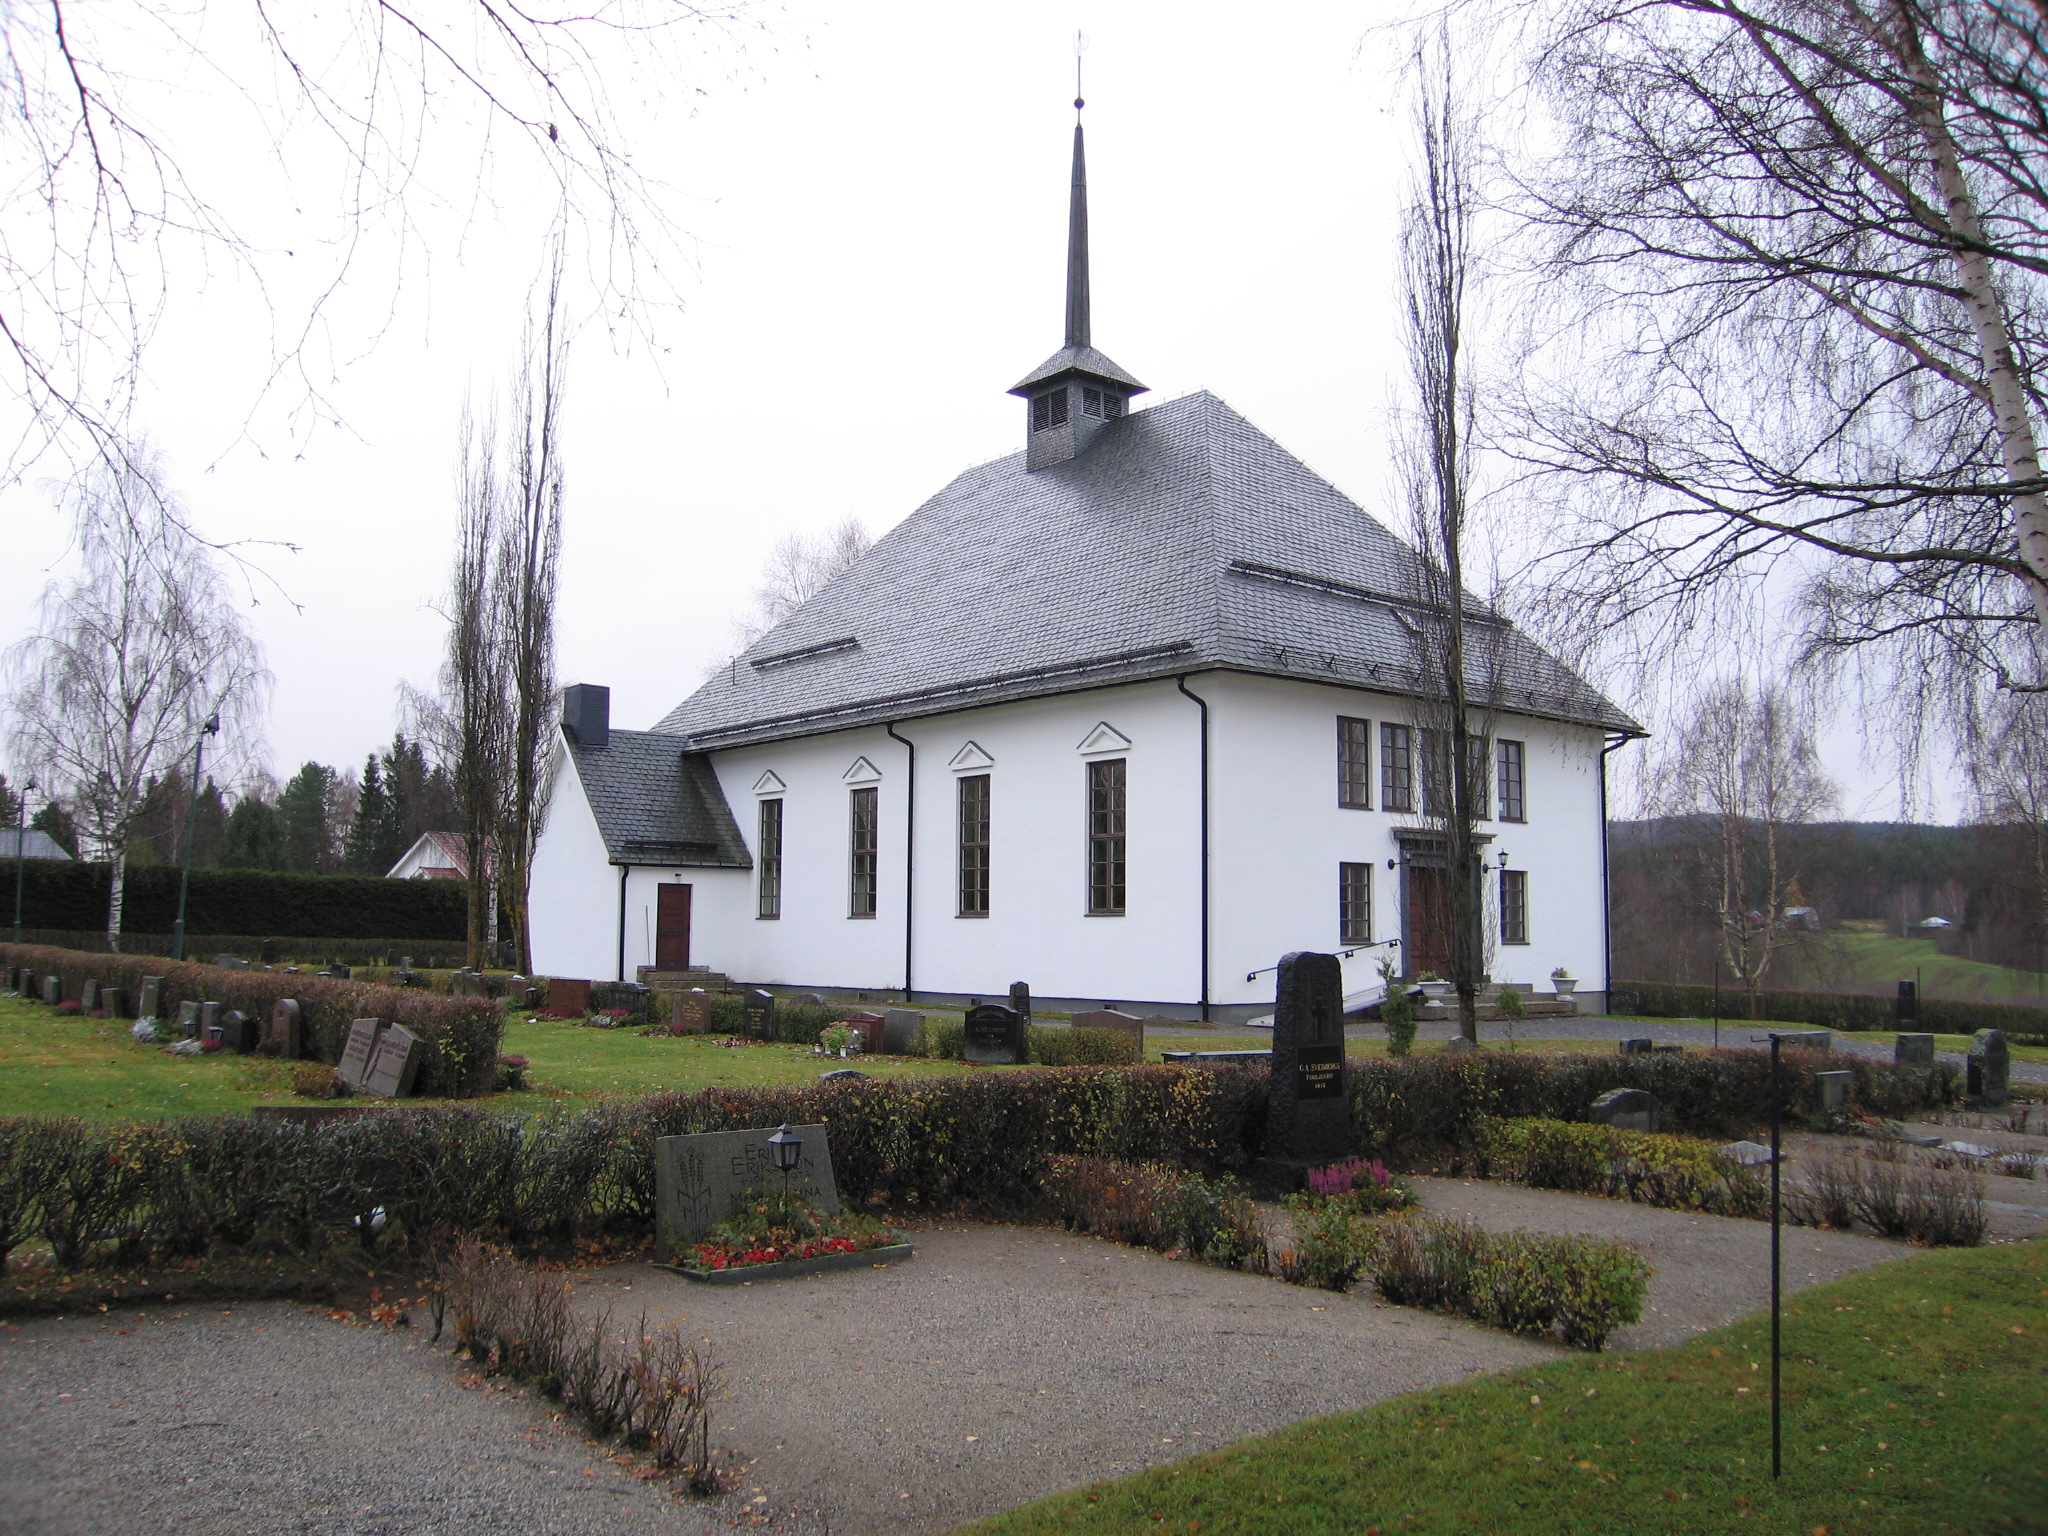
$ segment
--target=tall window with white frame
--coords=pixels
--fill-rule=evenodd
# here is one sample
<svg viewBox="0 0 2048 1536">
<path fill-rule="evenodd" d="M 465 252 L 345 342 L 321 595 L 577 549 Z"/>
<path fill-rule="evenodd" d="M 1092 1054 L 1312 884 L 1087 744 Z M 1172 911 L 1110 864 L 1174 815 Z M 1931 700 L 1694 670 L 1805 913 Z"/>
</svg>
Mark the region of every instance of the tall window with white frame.
<svg viewBox="0 0 2048 1536">
<path fill-rule="evenodd" d="M 962 776 L 958 781 L 958 914 L 963 917 L 987 917 L 990 909 L 990 775 Z"/>
<path fill-rule="evenodd" d="M 1519 822 L 1526 821 L 1525 790 L 1525 743 L 1503 739 L 1496 743 L 1498 797 L 1501 820 Z"/>
<path fill-rule="evenodd" d="M 1126 761 L 1120 759 L 1090 763 L 1087 767 L 1088 797 L 1089 915 L 1121 915 L 1126 909 Z"/>
<path fill-rule="evenodd" d="M 1339 866 L 1339 938 L 1342 945 L 1358 945 L 1371 943 L 1371 864 L 1363 862 L 1342 862 Z"/>
<path fill-rule="evenodd" d="M 1381 803 L 1384 810 L 1390 812 L 1410 812 L 1414 810 L 1414 767 L 1411 726 L 1383 722 L 1380 728 L 1381 748 Z"/>
<path fill-rule="evenodd" d="M 878 859 L 878 789 L 872 786 L 853 788 L 850 801 L 849 917 L 870 919 L 876 915 Z"/>
<path fill-rule="evenodd" d="M 1529 943 L 1527 871 L 1503 868 L 1499 874 L 1500 918 L 1499 923 L 1500 943 L 1525 945 Z"/>
<path fill-rule="evenodd" d="M 781 915 L 783 819 L 783 802 L 779 799 L 765 799 L 760 802 L 757 850 L 758 899 L 757 918 L 776 921 Z"/>
<path fill-rule="evenodd" d="M 1339 716 L 1338 721 L 1338 803 L 1341 808 L 1372 809 L 1371 790 L 1372 760 L 1370 722 L 1363 719 Z"/>
</svg>

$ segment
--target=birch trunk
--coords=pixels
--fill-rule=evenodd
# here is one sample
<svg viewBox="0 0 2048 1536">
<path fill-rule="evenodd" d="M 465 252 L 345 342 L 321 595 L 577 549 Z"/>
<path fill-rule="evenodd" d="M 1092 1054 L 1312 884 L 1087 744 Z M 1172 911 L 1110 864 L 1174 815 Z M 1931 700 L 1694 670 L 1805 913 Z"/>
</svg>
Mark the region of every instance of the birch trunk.
<svg viewBox="0 0 2048 1536">
<path fill-rule="evenodd" d="M 125 868 L 126 862 L 125 845 L 117 843 L 112 852 L 110 863 L 110 886 L 106 933 L 109 952 L 119 954 L 125 901 Z"/>
</svg>

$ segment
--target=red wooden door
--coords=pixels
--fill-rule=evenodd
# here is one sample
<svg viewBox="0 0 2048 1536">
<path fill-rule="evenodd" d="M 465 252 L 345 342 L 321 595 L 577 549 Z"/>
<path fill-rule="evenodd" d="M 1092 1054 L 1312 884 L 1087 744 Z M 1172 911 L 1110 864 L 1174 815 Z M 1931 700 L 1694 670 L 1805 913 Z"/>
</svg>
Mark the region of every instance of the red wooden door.
<svg viewBox="0 0 2048 1536">
<path fill-rule="evenodd" d="M 657 887 L 658 893 L 656 916 L 654 967 L 662 971 L 679 971 L 689 968 L 691 888 L 689 884 L 664 884 Z"/>
<path fill-rule="evenodd" d="M 1431 971 L 1440 978 L 1447 978 L 1449 969 L 1448 943 L 1452 918 L 1448 870 L 1412 864 L 1406 869 L 1403 970 L 1410 979 Z"/>
</svg>

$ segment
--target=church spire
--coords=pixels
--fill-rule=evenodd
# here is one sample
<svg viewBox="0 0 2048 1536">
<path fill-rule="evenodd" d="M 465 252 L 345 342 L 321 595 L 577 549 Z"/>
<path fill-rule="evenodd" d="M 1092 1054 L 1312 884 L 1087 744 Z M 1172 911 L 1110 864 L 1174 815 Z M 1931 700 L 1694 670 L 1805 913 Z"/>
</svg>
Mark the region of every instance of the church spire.
<svg viewBox="0 0 2048 1536">
<path fill-rule="evenodd" d="M 1064 346 L 1008 392 L 1028 400 L 1027 469 L 1035 470 L 1075 458 L 1103 426 L 1124 416 L 1130 399 L 1148 388 L 1092 346 L 1088 212 L 1084 133 L 1079 115 L 1085 103 L 1079 93 L 1079 47 L 1077 39 L 1077 92 L 1070 189 L 1066 290 Z"/>
</svg>

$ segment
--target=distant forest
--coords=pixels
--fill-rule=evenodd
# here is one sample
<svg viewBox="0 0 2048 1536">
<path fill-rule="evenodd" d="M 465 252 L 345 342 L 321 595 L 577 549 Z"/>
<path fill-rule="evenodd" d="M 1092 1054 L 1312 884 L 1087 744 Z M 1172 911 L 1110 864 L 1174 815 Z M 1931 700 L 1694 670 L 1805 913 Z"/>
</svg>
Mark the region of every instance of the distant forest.
<svg viewBox="0 0 2048 1536">
<path fill-rule="evenodd" d="M 2038 974 L 2048 970 L 2048 924 L 2044 924 L 2044 829 L 2036 826 L 1960 826 L 1843 822 L 1787 827 L 1779 832 L 1786 865 L 1796 879 L 1785 905 L 1814 908 L 1818 928 L 1789 925 L 1797 939 L 1775 957 L 1766 986 L 1860 991 L 1840 970 L 1838 949 L 1826 939 L 1843 924 L 1880 925 L 1890 937 L 1932 938 L 1942 954 Z M 1610 885 L 1614 971 L 1622 978 L 1707 984 L 1713 976 L 1716 928 L 1704 824 L 1684 817 L 1610 824 Z M 1947 919 L 1952 926 L 1932 933 L 1912 926 L 1931 916 Z"/>
</svg>

